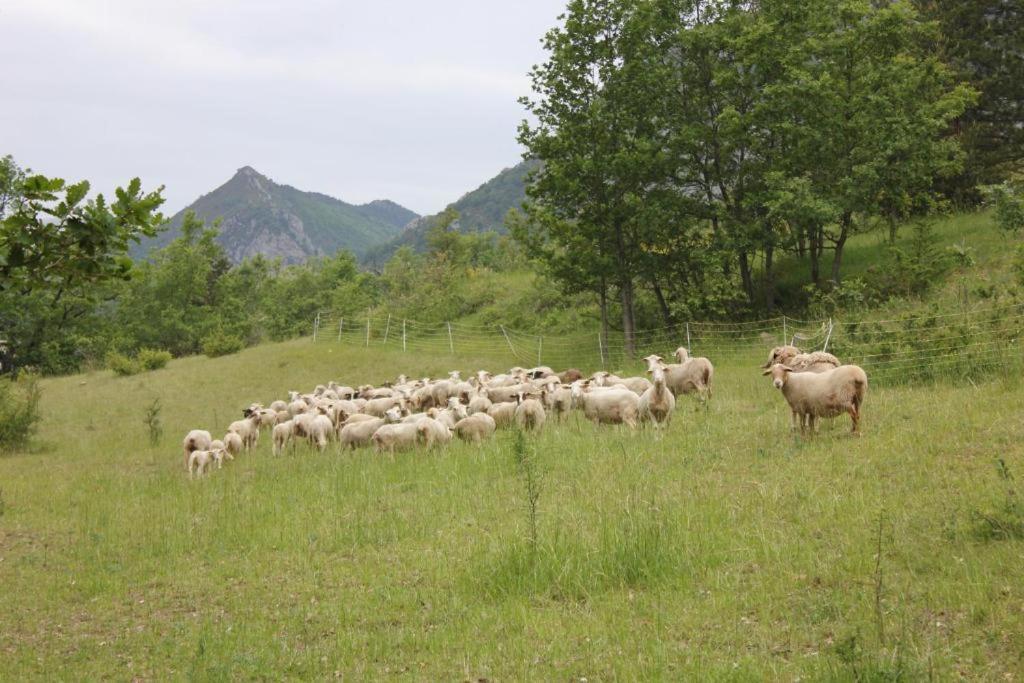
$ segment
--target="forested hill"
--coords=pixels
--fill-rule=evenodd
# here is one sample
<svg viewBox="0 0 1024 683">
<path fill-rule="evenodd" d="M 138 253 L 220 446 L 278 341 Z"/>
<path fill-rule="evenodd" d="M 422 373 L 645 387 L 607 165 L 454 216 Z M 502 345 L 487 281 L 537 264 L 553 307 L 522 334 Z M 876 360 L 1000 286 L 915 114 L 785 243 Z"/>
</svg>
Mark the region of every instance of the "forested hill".
<svg viewBox="0 0 1024 683">
<path fill-rule="evenodd" d="M 492 231 L 502 234 L 507 231 L 504 225 L 504 217 L 510 209 L 519 207 L 525 198 L 525 179 L 527 174 L 537 166 L 538 161 L 528 160 L 506 169 L 448 206 L 459 212 L 459 219 L 452 227 L 463 233 Z M 370 249 L 363 258 L 364 262 L 371 265 L 382 265 L 400 246 L 409 246 L 418 252 L 426 249 L 426 235 L 437 215 L 418 217 L 411 221 L 400 234 L 384 244 Z"/>
<path fill-rule="evenodd" d="M 200 198 L 170 219 L 169 228 L 154 239 L 145 241 L 134 250 L 135 257 L 145 257 L 153 248 L 165 246 L 179 234 L 185 212 L 191 210 L 208 222 L 221 218 L 219 241 L 233 262 L 258 254 L 270 257 L 280 257 L 286 263 L 299 263 L 314 255 L 333 254 L 344 248 L 360 256 L 374 246 L 383 244 L 400 232 L 417 214 L 389 200 L 378 200 L 362 205 L 352 205 L 324 194 L 302 191 L 290 186 L 278 184 L 247 165 L 239 170 L 228 182 Z"/>
</svg>

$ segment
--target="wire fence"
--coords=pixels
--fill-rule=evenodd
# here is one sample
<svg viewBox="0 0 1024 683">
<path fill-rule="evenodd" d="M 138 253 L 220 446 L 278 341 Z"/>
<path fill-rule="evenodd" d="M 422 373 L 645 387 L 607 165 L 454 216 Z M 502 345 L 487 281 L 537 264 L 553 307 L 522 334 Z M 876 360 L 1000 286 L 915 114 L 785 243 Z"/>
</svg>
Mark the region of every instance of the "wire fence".
<svg viewBox="0 0 1024 683">
<path fill-rule="evenodd" d="M 636 359 L 652 353 L 671 359 L 676 349 L 683 346 L 693 356 L 706 356 L 714 362 L 760 363 L 767 359 L 769 349 L 780 344 L 793 344 L 805 351 L 828 350 L 845 362 L 861 365 L 873 378 L 887 383 L 928 379 L 960 373 L 970 378 L 1020 369 L 1022 358 L 1019 340 L 1024 330 L 1024 302 L 949 312 L 938 312 L 884 320 L 843 321 L 830 319 L 801 320 L 783 316 L 748 322 L 685 322 L 676 325 L 638 331 L 635 335 L 636 356 L 629 356 L 621 331 L 605 336 L 591 330 L 546 335 L 518 330 L 501 324 L 480 325 L 452 322 L 428 323 L 387 315 L 368 313 L 357 318 L 321 312 L 312 323 L 313 341 L 399 350 L 408 353 L 424 353 L 486 358 L 523 366 L 547 365 L 555 368 L 614 369 L 636 365 Z"/>
</svg>

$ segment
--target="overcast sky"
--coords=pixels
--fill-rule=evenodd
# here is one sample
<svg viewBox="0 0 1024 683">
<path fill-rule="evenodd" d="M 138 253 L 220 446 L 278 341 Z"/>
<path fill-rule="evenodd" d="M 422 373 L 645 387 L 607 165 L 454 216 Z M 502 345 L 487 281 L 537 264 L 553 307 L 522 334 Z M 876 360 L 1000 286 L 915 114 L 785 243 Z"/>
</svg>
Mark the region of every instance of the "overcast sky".
<svg viewBox="0 0 1024 683">
<path fill-rule="evenodd" d="M 564 7 L 566 0 L 362 0 L 0 0 L 0 155 L 11 153 L 19 163 L 49 175 L 92 181 L 94 189 L 107 193 L 137 174 L 147 186 L 166 185 L 166 215 L 226 181 L 241 166 L 250 165 L 277 181 L 329 194 L 353 203 L 388 197 L 420 213 L 433 213 L 521 158 L 514 131 L 523 114 L 516 97 L 528 93 L 527 71 L 544 57 L 538 41 Z"/>
</svg>

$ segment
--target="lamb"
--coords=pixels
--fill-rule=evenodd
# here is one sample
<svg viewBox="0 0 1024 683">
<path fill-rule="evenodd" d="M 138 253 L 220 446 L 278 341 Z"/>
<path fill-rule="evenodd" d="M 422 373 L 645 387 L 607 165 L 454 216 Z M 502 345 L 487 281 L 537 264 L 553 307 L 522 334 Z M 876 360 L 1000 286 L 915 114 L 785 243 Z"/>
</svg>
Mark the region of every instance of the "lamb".
<svg viewBox="0 0 1024 683">
<path fill-rule="evenodd" d="M 833 355 L 823 351 L 804 353 L 794 346 L 788 345 L 773 348 L 770 353 L 768 362 L 761 368 L 769 369 L 776 364 L 782 364 L 797 372 L 810 372 L 815 373 L 822 372 L 836 368 L 841 365 L 840 361 Z"/>
<path fill-rule="evenodd" d="M 690 357 L 686 347 L 678 347 L 674 354 L 679 364 L 665 365 L 666 379 L 666 385 L 675 397 L 685 394 L 695 393 L 702 402 L 712 397 L 712 384 L 714 369 L 710 361 L 703 357 Z"/>
<path fill-rule="evenodd" d="M 257 445 L 259 437 L 259 420 L 255 414 L 247 410 L 248 415 L 245 419 L 236 421 L 231 423 L 228 428 L 228 432 L 234 432 L 241 436 L 246 451 L 250 450 Z"/>
<path fill-rule="evenodd" d="M 517 397 L 517 406 L 514 414 L 516 422 L 521 429 L 534 431 L 538 431 L 542 428 L 546 418 L 545 410 L 541 402 L 528 394 L 520 392 Z"/>
<path fill-rule="evenodd" d="M 596 423 L 625 424 L 631 428 L 636 428 L 638 423 L 638 411 L 639 397 L 633 392 L 624 388 L 610 388 L 591 391 L 584 391 L 585 385 L 583 381 L 577 381 L 572 386 L 573 397 L 576 402 L 583 410 L 585 416 Z"/>
<path fill-rule="evenodd" d="M 217 469 L 222 469 L 224 460 L 228 460 L 233 461 L 234 459 L 233 455 L 224 448 L 215 448 L 210 451 L 217 465 Z"/>
<path fill-rule="evenodd" d="M 667 389 L 665 371 L 659 356 L 650 356 L 644 360 L 649 360 L 653 382 L 652 387 L 641 396 L 638 403 L 639 418 L 644 421 L 651 421 L 656 427 L 662 427 L 668 424 L 675 406 L 675 396 Z M 656 359 L 655 363 L 651 363 L 649 359 Z"/>
<path fill-rule="evenodd" d="M 194 452 L 200 450 L 209 450 L 212 440 L 212 436 L 208 431 L 202 430 L 193 430 L 188 433 L 183 441 L 184 463 L 183 463 L 188 471 L 190 468 L 190 455 Z"/>
<path fill-rule="evenodd" d="M 572 394 L 570 388 L 560 386 L 549 390 L 542 392 L 542 400 L 547 410 L 553 413 L 559 421 L 569 413 L 572 407 Z"/>
<path fill-rule="evenodd" d="M 378 429 L 386 424 L 384 420 L 380 418 L 366 416 L 369 419 L 361 419 L 357 421 L 351 422 L 343 427 L 339 435 L 339 441 L 342 449 L 349 448 L 354 449 L 359 446 L 363 446 L 368 445 L 373 435 Z"/>
<path fill-rule="evenodd" d="M 413 447 L 422 438 L 418 428 L 418 423 L 398 423 L 396 424 L 385 424 L 374 432 L 371 439 L 379 452 L 387 451 L 392 454 L 397 450 L 403 450 Z"/>
<path fill-rule="evenodd" d="M 275 456 L 280 455 L 289 442 L 292 438 L 294 433 L 294 423 L 290 420 L 276 424 L 272 430 L 273 446 L 273 453 Z"/>
<path fill-rule="evenodd" d="M 223 437 L 224 448 L 233 456 L 240 454 L 244 447 L 243 441 L 240 435 L 234 432 L 229 432 Z"/>
<path fill-rule="evenodd" d="M 855 365 L 842 365 L 837 368 L 820 372 L 797 372 L 785 365 L 776 363 L 764 371 L 763 375 L 771 375 L 774 386 L 782 391 L 792 411 L 792 430 L 796 429 L 798 423 L 802 432 L 808 429 L 813 433 L 816 429 L 816 420 L 821 417 L 834 417 L 844 412 L 850 413 L 852 423 L 851 433 L 859 435 L 860 409 L 867 391 L 868 381 L 863 369 Z"/>
<path fill-rule="evenodd" d="M 464 441 L 469 441 L 479 444 L 484 440 L 493 436 L 496 429 L 496 421 L 485 412 L 478 412 L 460 420 L 456 423 L 454 431 L 459 438 Z"/>
<path fill-rule="evenodd" d="M 517 405 L 515 402 L 500 402 L 494 404 L 487 410 L 487 414 L 496 422 L 497 426 L 510 426 L 514 422 Z"/>
<path fill-rule="evenodd" d="M 214 459 L 212 452 L 208 450 L 194 450 L 189 456 L 186 465 L 190 478 L 192 478 L 197 474 L 201 476 L 206 473 Z"/>
</svg>

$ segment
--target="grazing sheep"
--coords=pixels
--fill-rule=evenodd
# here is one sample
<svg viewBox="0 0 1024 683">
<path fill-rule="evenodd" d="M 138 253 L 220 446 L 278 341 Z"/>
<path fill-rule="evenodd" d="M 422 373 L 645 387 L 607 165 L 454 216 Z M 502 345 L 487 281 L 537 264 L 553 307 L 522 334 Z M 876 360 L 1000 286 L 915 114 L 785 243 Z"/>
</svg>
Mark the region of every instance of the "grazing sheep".
<svg viewBox="0 0 1024 683">
<path fill-rule="evenodd" d="M 403 450 L 413 447 L 421 438 L 417 423 L 399 423 L 395 424 L 385 424 L 374 432 L 371 439 L 380 453 L 386 451 L 392 454 L 397 450 Z"/>
<path fill-rule="evenodd" d="M 241 436 L 234 432 L 228 432 L 223 439 L 224 447 L 232 456 L 239 455 L 244 448 L 244 444 Z"/>
<path fill-rule="evenodd" d="M 386 424 L 383 419 L 370 416 L 364 416 L 368 419 L 362 419 L 348 423 L 342 429 L 339 435 L 339 441 L 342 449 L 348 448 L 355 449 L 356 447 L 368 445 L 373 435 L 378 429 Z M 352 416 L 351 420 L 358 416 Z"/>
<path fill-rule="evenodd" d="M 576 381 L 585 378 L 581 371 L 575 368 L 571 368 L 561 372 L 558 376 L 562 384 L 569 385 Z"/>
<path fill-rule="evenodd" d="M 538 431 L 542 428 L 546 418 L 545 411 L 541 401 L 527 394 L 520 392 L 517 397 L 517 406 L 515 410 L 515 420 L 521 429 L 533 431 Z"/>
<path fill-rule="evenodd" d="M 274 411 L 279 413 L 282 411 L 288 411 L 288 403 L 282 400 L 275 400 L 270 404 L 269 408 Z"/>
<path fill-rule="evenodd" d="M 459 438 L 464 441 L 469 441 L 479 444 L 484 440 L 493 436 L 496 429 L 496 421 L 485 412 L 478 412 L 460 420 L 456 423 L 454 431 Z"/>
<path fill-rule="evenodd" d="M 644 377 L 630 377 L 621 379 L 618 383 L 624 386 L 635 393 L 639 396 L 642 395 L 652 387 L 652 383 Z"/>
<path fill-rule="evenodd" d="M 323 451 L 330 440 L 335 434 L 334 426 L 329 417 L 325 415 L 316 415 L 313 419 L 308 430 L 307 437 L 311 445 L 315 445 L 319 451 Z"/>
<path fill-rule="evenodd" d="M 249 414 L 245 419 L 232 422 L 228 427 L 228 432 L 233 432 L 241 436 L 246 452 L 257 446 L 260 432 L 258 419 L 254 413 L 247 411 Z"/>
<path fill-rule="evenodd" d="M 234 461 L 234 456 L 224 448 L 215 448 L 210 451 L 216 463 L 218 469 L 222 469 L 224 461 L 227 460 Z"/>
<path fill-rule="evenodd" d="M 865 396 L 868 384 L 866 373 L 857 365 L 845 365 L 821 372 L 797 372 L 782 364 L 775 364 L 770 368 L 765 370 L 763 374 L 772 376 L 773 386 L 781 390 L 792 411 L 792 429 L 796 430 L 798 423 L 801 431 L 808 429 L 813 433 L 816 429 L 816 420 L 821 417 L 834 417 L 844 412 L 849 413 L 852 421 L 852 433 L 859 434 L 860 409 Z"/>
<path fill-rule="evenodd" d="M 794 346 L 788 345 L 774 348 L 770 352 L 768 362 L 761 368 L 769 369 L 776 364 L 781 364 L 790 368 L 795 372 L 810 372 L 815 373 L 822 372 L 836 368 L 841 365 L 840 361 L 833 355 L 823 351 L 804 353 Z"/>
<path fill-rule="evenodd" d="M 666 385 L 675 397 L 685 394 L 695 393 L 702 402 L 712 397 L 712 384 L 714 369 L 710 361 L 703 357 L 690 357 L 686 347 L 679 347 L 674 354 L 679 364 L 665 365 Z"/>
<path fill-rule="evenodd" d="M 675 406 L 675 398 L 666 386 L 666 380 L 665 371 L 660 358 L 656 356 L 647 357 L 657 359 L 657 363 L 651 364 L 651 369 L 653 384 L 640 398 L 638 405 L 639 416 L 642 421 L 652 421 L 656 427 L 661 427 L 668 424 Z"/>
<path fill-rule="evenodd" d="M 210 450 L 196 450 L 191 452 L 187 461 L 186 466 L 191 479 L 197 474 L 201 476 L 207 472 L 211 463 L 215 459 Z"/>
<path fill-rule="evenodd" d="M 273 453 L 275 456 L 280 455 L 289 442 L 292 438 L 294 433 L 294 424 L 292 419 L 275 425 L 272 431 L 273 445 Z"/>
<path fill-rule="evenodd" d="M 639 397 L 633 392 L 624 388 L 610 388 L 587 391 L 583 390 L 585 386 L 582 381 L 577 381 L 572 388 L 574 401 L 583 409 L 585 417 L 597 423 L 624 424 L 635 429 L 638 423 L 638 411 Z"/>
<path fill-rule="evenodd" d="M 522 392 L 529 392 L 533 390 L 534 386 L 528 383 L 518 383 L 513 385 L 487 389 L 487 398 L 494 403 L 514 402 L 518 394 Z"/>
<path fill-rule="evenodd" d="M 542 392 L 542 400 L 546 409 L 552 413 L 559 421 L 563 418 L 571 411 L 572 405 L 572 396 L 571 389 L 567 387 L 559 386 L 552 389 Z"/>
<path fill-rule="evenodd" d="M 304 400 L 296 399 L 290 402 L 287 409 L 291 416 L 294 417 L 300 414 L 303 414 L 307 412 L 309 408 L 308 404 Z"/>
<path fill-rule="evenodd" d="M 212 436 L 208 431 L 202 430 L 192 430 L 186 436 L 183 441 L 184 461 L 184 465 L 188 471 L 190 466 L 189 461 L 190 455 L 197 450 L 209 450 L 212 440 Z"/>
<path fill-rule="evenodd" d="M 416 423 L 417 429 L 421 439 L 428 449 L 437 445 L 444 446 L 451 442 L 453 435 L 450 427 L 446 424 L 435 418 L 428 417 L 420 420 Z"/>
<path fill-rule="evenodd" d="M 557 376 L 553 369 L 547 366 L 537 366 L 526 371 L 528 378 L 535 380 L 555 376 Z"/>
<path fill-rule="evenodd" d="M 511 402 L 503 402 L 495 403 L 487 410 L 487 414 L 493 419 L 499 427 L 511 426 L 514 422 L 517 403 Z"/>
<path fill-rule="evenodd" d="M 367 401 L 361 412 L 378 417 L 383 417 L 388 410 L 393 407 L 397 407 L 401 408 L 404 402 L 404 398 L 392 396 L 390 397 L 376 398 Z"/>
<path fill-rule="evenodd" d="M 468 414 L 485 413 L 491 407 L 492 401 L 480 389 L 477 395 L 472 397 L 469 402 L 467 408 Z"/>
<path fill-rule="evenodd" d="M 611 386 L 622 382 L 621 378 L 607 371 L 597 371 L 592 376 L 592 380 L 595 386 L 602 387 Z"/>
</svg>

